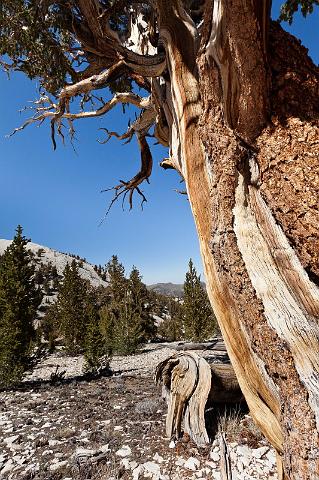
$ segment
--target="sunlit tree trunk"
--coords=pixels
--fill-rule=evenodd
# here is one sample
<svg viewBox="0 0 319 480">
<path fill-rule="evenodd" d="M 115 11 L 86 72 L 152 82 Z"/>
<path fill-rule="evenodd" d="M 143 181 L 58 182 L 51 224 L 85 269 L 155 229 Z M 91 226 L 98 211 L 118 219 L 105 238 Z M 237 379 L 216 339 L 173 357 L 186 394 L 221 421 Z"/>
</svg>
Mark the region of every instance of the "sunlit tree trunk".
<svg viewBox="0 0 319 480">
<path fill-rule="evenodd" d="M 160 34 L 165 47 L 170 75 L 170 86 L 166 85 L 164 108 L 170 121 L 170 156 L 164 166 L 172 166 L 181 172 L 185 180 L 198 234 L 210 298 L 226 343 L 227 349 L 253 418 L 278 452 L 279 470 L 283 464 L 282 478 L 298 480 L 319 478 L 318 409 L 319 392 L 318 371 L 319 352 L 318 231 L 318 97 L 318 72 L 299 43 L 276 24 L 268 26 L 269 8 L 264 1 L 264 10 L 257 8 L 259 2 L 221 1 L 207 8 L 200 38 L 180 2 L 157 1 L 160 15 Z"/>
</svg>

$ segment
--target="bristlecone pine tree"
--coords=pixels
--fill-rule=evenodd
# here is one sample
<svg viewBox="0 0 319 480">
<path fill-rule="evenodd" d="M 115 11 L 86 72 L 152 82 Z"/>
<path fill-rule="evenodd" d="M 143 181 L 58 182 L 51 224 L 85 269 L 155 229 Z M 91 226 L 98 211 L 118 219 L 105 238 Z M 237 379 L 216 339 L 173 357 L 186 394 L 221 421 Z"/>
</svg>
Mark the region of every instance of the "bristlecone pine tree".
<svg viewBox="0 0 319 480">
<path fill-rule="evenodd" d="M 87 313 L 86 311 L 88 286 L 86 281 L 81 278 L 78 271 L 77 261 L 72 260 L 71 264 L 67 264 L 63 273 L 63 279 L 60 284 L 58 290 L 57 304 L 59 319 L 59 329 L 64 338 L 64 345 L 67 352 L 71 354 L 77 353 L 84 347 L 85 339 L 85 334 L 87 322 Z"/>
<path fill-rule="evenodd" d="M 205 290 L 201 283 L 200 276 L 198 275 L 191 259 L 189 260 L 189 269 L 186 275 L 184 286 L 183 321 L 184 320 L 185 337 L 187 340 L 200 341 L 207 339 L 216 333 L 216 319 Z"/>
<path fill-rule="evenodd" d="M 318 145 L 319 137 L 318 70 L 301 44 L 270 18 L 271 1 L 243 0 L 127 0 L 31 1 L 21 0 L 2 0 L 0 10 L 0 53 L 4 55 L 1 65 L 7 70 L 22 70 L 31 78 L 40 78 L 41 97 L 35 105 L 34 116 L 23 126 L 49 119 L 54 147 L 65 121 L 73 136 L 75 121 L 104 115 L 118 104 L 132 104 L 142 112 L 122 135 L 105 129 L 105 142 L 113 135 L 128 141 L 135 135 L 141 151 L 141 167 L 136 176 L 115 186 L 114 201 L 124 196 L 132 206 L 133 195 L 145 200 L 140 184 L 151 176 L 152 160 L 147 134 L 151 132 L 160 143 L 169 148 L 169 155 L 162 163 L 163 168 L 175 168 L 183 176 L 199 237 L 209 297 L 219 322 L 232 363 L 254 419 L 278 453 L 279 476 L 295 480 L 319 479 L 319 321 L 319 298 Z M 304 14 L 310 13 L 317 0 L 287 0 L 282 14 L 288 20 L 300 4 Z M 90 109 L 92 97 L 104 98 L 94 111 Z"/>
<path fill-rule="evenodd" d="M 34 339 L 34 333 L 33 322 L 35 319 L 37 308 L 41 302 L 41 295 L 34 280 L 34 276 L 35 270 L 26 246 L 29 240 L 24 237 L 22 227 L 18 225 L 15 236 L 11 244 L 6 250 L 1 259 L 0 266 L 0 388 L 8 387 L 15 384 L 20 381 L 24 371 L 30 366 L 30 357 L 32 340 Z"/>
</svg>

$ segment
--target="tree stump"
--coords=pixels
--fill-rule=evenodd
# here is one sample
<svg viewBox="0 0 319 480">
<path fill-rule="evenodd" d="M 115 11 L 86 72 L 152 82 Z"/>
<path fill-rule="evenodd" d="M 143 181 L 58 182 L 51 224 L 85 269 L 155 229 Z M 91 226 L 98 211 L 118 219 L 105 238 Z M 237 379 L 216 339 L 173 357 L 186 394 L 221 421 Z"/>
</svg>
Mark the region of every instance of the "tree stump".
<svg viewBox="0 0 319 480">
<path fill-rule="evenodd" d="M 210 363 L 204 358 L 193 352 L 176 353 L 162 362 L 157 367 L 155 377 L 157 384 L 162 384 L 163 396 L 166 400 L 168 405 L 168 411 L 166 421 L 166 433 L 169 438 L 180 438 L 182 430 L 199 446 L 205 446 L 209 441 L 205 423 L 205 411 L 214 405 L 222 403 L 235 403 L 244 399 L 231 364 Z"/>
</svg>

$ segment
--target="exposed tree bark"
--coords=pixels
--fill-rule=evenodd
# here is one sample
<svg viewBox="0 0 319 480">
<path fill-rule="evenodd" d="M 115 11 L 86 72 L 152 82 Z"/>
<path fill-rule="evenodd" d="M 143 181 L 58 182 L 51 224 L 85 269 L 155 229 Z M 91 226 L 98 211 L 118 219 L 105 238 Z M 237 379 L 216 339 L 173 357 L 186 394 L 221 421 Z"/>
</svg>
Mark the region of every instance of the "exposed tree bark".
<svg viewBox="0 0 319 480">
<path fill-rule="evenodd" d="M 179 147 L 172 148 L 174 165 L 184 176 L 198 232 L 210 297 L 226 343 L 228 352 L 254 419 L 283 458 L 285 477 L 293 479 L 317 478 L 319 474 L 318 437 L 318 287 L 309 278 L 303 267 L 302 249 L 311 251 L 311 259 L 318 255 L 318 238 L 317 207 L 314 203 L 319 190 L 313 175 L 305 176 L 308 163 L 318 170 L 318 110 L 317 106 L 318 72 L 305 55 L 305 50 L 278 26 L 272 25 L 269 52 L 273 88 L 269 91 L 263 41 L 264 37 L 262 26 L 250 2 L 220 2 L 208 7 L 197 65 L 189 61 L 197 43 L 190 19 L 179 11 L 179 2 L 157 2 L 164 16 L 160 21 L 162 38 L 165 42 L 171 81 L 171 94 Z M 273 143 L 273 159 L 280 149 L 279 138 L 285 143 L 294 161 L 292 167 L 281 165 L 280 173 L 271 162 L 267 151 Z M 287 199 L 287 190 L 292 189 L 295 175 L 309 192 L 311 209 L 302 205 L 302 195 Z M 311 215 L 311 219 L 299 219 L 303 228 L 295 229 L 289 226 L 281 205 L 289 205 L 291 200 L 295 204 L 287 210 Z M 307 82 L 310 100 L 306 108 L 299 110 L 298 87 L 300 75 Z M 305 63 L 299 75 L 295 61 Z M 309 152 L 306 137 L 313 142 Z M 303 262 L 307 268 L 316 269 L 311 264 Z M 179 158 L 174 158 L 174 150 L 180 153 Z M 292 246 L 301 244 L 299 251 Z M 286 78 L 290 81 L 280 88 Z M 285 229 L 289 235 L 288 239 L 284 237 Z M 267 173 L 263 176 L 261 164 Z M 290 178 L 285 177 L 286 167 Z"/>
</svg>

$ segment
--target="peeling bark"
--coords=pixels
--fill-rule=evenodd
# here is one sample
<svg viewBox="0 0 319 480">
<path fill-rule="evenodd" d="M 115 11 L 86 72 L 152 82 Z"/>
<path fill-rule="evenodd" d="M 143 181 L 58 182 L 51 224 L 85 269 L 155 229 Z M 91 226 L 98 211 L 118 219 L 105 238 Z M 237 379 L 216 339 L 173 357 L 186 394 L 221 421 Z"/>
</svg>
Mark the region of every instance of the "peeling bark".
<svg viewBox="0 0 319 480">
<path fill-rule="evenodd" d="M 179 10 L 180 2 L 158 2 L 168 16 L 161 18 L 161 33 L 165 43 L 170 76 L 175 134 L 173 145 L 180 155 L 176 167 L 183 173 L 198 233 L 210 297 L 225 340 L 228 352 L 254 419 L 282 458 L 285 478 L 297 480 L 319 477 L 318 408 L 318 290 L 306 272 L 291 244 L 284 235 L 284 225 L 275 223 L 284 213 L 275 209 L 276 200 L 272 174 L 267 176 L 264 156 L 276 135 L 289 139 L 289 119 L 285 124 L 279 119 L 270 123 L 269 118 L 276 113 L 276 105 L 282 105 L 272 86 L 271 92 L 267 75 L 265 40 L 263 25 L 250 3 L 245 4 L 243 22 L 232 11 L 242 8 L 243 2 L 214 2 L 214 8 L 206 10 L 206 26 L 202 33 L 201 51 L 196 65 L 183 62 L 197 44 L 190 25 L 187 29 Z M 318 168 L 316 115 L 308 109 L 308 118 L 304 119 L 302 128 L 311 131 L 312 151 L 307 157 Z M 318 88 L 318 74 L 307 59 L 306 64 L 308 83 Z M 290 38 L 274 25 L 271 42 L 280 41 L 288 45 Z M 183 43 L 175 32 L 181 32 L 183 22 L 184 28 Z M 309 218 L 309 212 L 305 206 L 311 227 L 316 229 L 315 221 Z M 305 53 L 294 45 L 301 60 Z M 299 144 L 289 141 L 289 148 L 295 149 Z M 314 252 L 318 256 L 318 244 L 312 244 Z M 287 180 L 280 171 L 281 184 Z M 274 51 L 271 43 L 268 57 Z M 277 150 L 282 147 L 274 140 Z"/>
</svg>

